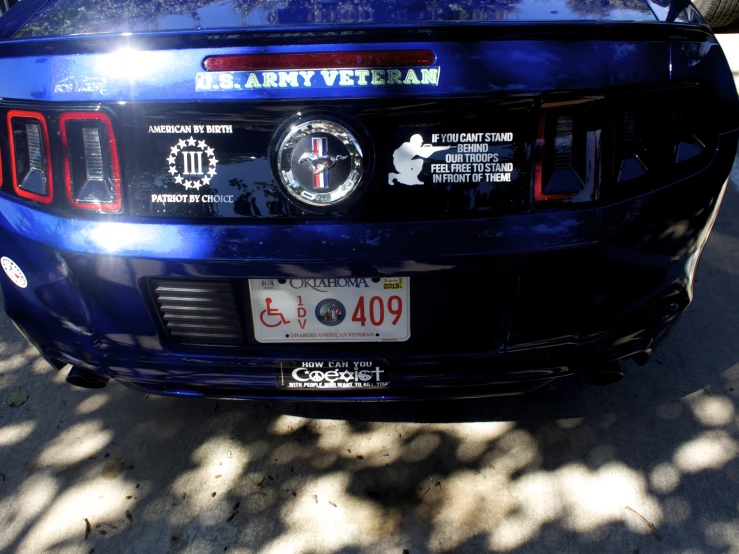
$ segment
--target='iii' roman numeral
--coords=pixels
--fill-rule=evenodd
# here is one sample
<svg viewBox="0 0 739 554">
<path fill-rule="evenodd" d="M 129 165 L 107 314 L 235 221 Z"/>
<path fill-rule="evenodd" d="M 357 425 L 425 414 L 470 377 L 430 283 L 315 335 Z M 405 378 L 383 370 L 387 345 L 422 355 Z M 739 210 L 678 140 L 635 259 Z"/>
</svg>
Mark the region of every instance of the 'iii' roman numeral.
<svg viewBox="0 0 739 554">
<path fill-rule="evenodd" d="M 183 160 L 183 175 L 203 175 L 202 166 L 202 152 L 196 152 L 182 152 Z"/>
</svg>

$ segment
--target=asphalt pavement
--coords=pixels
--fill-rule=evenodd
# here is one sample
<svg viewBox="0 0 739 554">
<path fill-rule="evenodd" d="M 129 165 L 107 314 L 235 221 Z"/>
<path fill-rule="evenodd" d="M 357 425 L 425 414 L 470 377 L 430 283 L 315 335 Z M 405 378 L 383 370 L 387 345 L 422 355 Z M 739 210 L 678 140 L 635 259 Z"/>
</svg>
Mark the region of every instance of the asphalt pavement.
<svg viewBox="0 0 739 554">
<path fill-rule="evenodd" d="M 0 318 L 0 547 L 0 551 L 18 553 L 247 553 L 251 554 L 485 552 L 507 553 L 676 554 L 739 554 L 739 193 L 730 186 L 698 270 L 694 304 L 646 367 L 625 364 L 626 380 L 610 388 L 591 388 L 571 379 L 546 394 L 519 398 L 442 402 L 310 404 L 304 403 L 236 402 L 148 397 L 113 383 L 99 392 L 73 388 L 22 339 L 7 319 Z"/>
</svg>

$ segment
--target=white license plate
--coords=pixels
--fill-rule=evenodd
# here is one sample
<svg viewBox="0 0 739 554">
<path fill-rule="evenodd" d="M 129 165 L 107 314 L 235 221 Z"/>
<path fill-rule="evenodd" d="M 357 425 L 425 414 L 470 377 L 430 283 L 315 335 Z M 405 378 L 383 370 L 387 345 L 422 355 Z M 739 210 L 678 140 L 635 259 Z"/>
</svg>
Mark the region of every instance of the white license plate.
<svg viewBox="0 0 739 554">
<path fill-rule="evenodd" d="M 249 284 L 255 337 L 258 342 L 361 342 L 406 341 L 410 336 L 410 279 L 405 277 L 362 278 L 339 278 L 271 279 L 250 279 Z"/>
</svg>

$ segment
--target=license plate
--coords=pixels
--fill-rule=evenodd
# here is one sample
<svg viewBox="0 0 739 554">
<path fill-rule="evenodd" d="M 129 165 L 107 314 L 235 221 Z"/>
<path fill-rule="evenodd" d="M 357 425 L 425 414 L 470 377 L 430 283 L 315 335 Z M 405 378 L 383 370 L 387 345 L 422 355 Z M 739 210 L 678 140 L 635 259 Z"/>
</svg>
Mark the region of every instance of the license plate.
<svg viewBox="0 0 739 554">
<path fill-rule="evenodd" d="M 291 360 L 280 360 L 276 362 L 276 383 L 278 388 L 305 389 L 311 388 L 316 389 L 380 388 L 389 386 L 389 364 L 383 360 L 364 360 L 313 360 L 309 361 Z"/>
<path fill-rule="evenodd" d="M 341 278 L 271 279 L 250 279 L 249 284 L 255 339 L 262 343 L 321 342 L 362 342 L 407 341 L 410 336 L 410 279 L 405 277 L 362 278 Z"/>
</svg>

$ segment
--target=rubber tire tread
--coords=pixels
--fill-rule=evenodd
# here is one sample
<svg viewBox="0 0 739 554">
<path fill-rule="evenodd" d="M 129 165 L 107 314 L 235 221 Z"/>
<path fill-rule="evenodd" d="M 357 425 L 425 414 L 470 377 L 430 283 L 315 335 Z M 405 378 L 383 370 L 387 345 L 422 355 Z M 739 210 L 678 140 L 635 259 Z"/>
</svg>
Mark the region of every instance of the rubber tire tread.
<svg viewBox="0 0 739 554">
<path fill-rule="evenodd" d="M 713 28 L 717 28 L 729 25 L 736 21 L 739 16 L 739 0 L 694 0 L 695 5 L 702 14 L 708 23 Z"/>
</svg>

